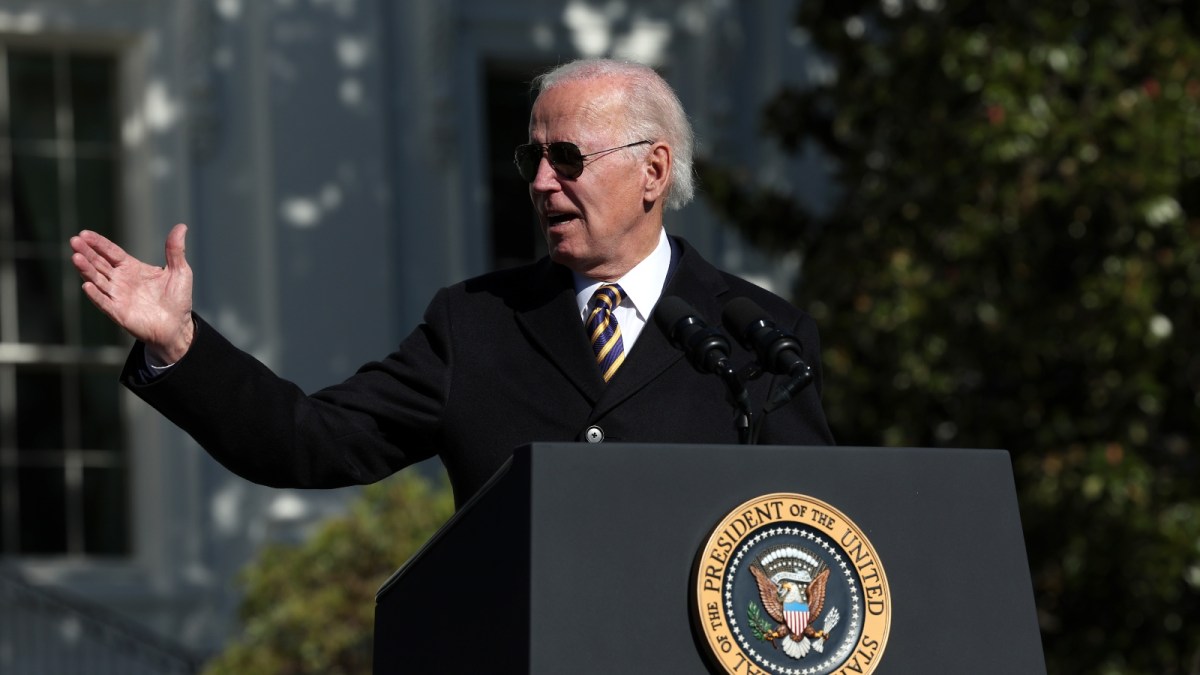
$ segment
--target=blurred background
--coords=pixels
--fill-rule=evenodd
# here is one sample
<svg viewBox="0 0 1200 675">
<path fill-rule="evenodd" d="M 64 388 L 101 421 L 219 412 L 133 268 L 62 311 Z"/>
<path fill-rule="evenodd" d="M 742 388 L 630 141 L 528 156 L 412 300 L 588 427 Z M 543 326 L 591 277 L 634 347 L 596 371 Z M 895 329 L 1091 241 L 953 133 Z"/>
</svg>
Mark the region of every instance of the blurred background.
<svg viewBox="0 0 1200 675">
<path fill-rule="evenodd" d="M 790 297 L 821 325 L 826 409 L 840 444 L 1007 448 L 1012 454 L 1043 641 L 1050 673 L 1200 673 L 1200 231 L 1200 9 L 1191 1 L 851 0 L 518 1 L 514 0 L 0 0 L 0 673 L 369 672 L 373 591 L 452 511 L 438 465 L 426 465 L 364 490 L 296 491 L 263 489 L 230 475 L 180 432 L 115 384 L 129 344 L 86 300 L 69 261 L 68 237 L 83 227 L 104 233 L 143 259 L 157 263 L 170 225 L 187 222 L 198 310 L 237 344 L 311 391 L 390 351 L 414 326 L 437 287 L 542 255 L 525 186 L 511 165 L 512 147 L 525 141 L 532 75 L 581 56 L 617 56 L 652 64 L 675 86 L 699 134 L 700 198 L 666 222 L 718 265 Z"/>
</svg>

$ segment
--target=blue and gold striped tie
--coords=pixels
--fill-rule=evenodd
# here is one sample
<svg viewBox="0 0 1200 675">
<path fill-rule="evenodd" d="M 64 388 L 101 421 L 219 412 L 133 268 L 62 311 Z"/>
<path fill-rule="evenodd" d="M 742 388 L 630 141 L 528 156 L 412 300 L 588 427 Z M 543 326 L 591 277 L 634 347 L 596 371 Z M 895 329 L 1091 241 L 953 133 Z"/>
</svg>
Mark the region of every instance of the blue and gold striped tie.
<svg viewBox="0 0 1200 675">
<path fill-rule="evenodd" d="M 587 327 L 591 343 L 604 380 L 609 381 L 624 360 L 624 352 L 621 331 L 613 311 L 622 302 L 623 292 L 618 284 L 606 284 L 597 289 L 592 298 L 595 307 L 588 316 Z"/>
</svg>

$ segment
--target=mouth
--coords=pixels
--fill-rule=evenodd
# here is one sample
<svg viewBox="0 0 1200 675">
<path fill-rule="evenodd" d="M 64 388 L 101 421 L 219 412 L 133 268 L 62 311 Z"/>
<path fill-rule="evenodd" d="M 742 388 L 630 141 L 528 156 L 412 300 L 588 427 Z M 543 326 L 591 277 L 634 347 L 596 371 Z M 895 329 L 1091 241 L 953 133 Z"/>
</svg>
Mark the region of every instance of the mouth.
<svg viewBox="0 0 1200 675">
<path fill-rule="evenodd" d="M 543 216 L 548 227 L 551 227 L 571 221 L 577 218 L 577 215 L 572 213 L 549 213 Z"/>
</svg>

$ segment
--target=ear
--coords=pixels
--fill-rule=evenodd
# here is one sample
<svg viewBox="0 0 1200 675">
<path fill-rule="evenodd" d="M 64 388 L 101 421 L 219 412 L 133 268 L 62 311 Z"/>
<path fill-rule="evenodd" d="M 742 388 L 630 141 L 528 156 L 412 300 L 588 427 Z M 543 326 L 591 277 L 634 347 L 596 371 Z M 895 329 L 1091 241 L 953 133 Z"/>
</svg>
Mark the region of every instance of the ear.
<svg viewBox="0 0 1200 675">
<path fill-rule="evenodd" d="M 651 148 L 642 166 L 644 180 L 643 185 L 643 201 L 649 204 L 658 202 L 665 193 L 670 181 L 672 163 L 673 159 L 670 146 L 663 142 L 657 142 Z"/>
</svg>

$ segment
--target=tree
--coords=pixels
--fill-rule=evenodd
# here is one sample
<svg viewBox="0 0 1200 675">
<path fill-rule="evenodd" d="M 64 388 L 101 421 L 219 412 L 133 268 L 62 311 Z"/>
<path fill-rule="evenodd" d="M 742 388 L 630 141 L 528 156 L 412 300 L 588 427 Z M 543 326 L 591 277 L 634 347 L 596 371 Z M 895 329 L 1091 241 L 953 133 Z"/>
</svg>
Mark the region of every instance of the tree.
<svg viewBox="0 0 1200 675">
<path fill-rule="evenodd" d="M 205 668 L 208 675 L 263 675 L 272 673 L 333 675 L 371 673 L 375 593 L 391 572 L 412 555 L 453 512 L 453 496 L 445 483 L 430 483 L 411 470 L 367 488 L 345 516 L 325 522 L 311 538 L 299 545 L 274 544 L 266 547 L 241 576 L 245 594 L 240 610 L 242 633 Z"/>
<path fill-rule="evenodd" d="M 816 148 L 834 163 L 838 193 L 827 210 L 815 211 L 784 195 L 748 185 L 734 169 L 702 164 L 701 180 L 714 204 L 758 244 L 805 255 L 796 302 L 814 315 L 822 329 L 826 408 L 839 441 L 850 444 L 1007 448 L 1012 454 L 1048 667 L 1052 673 L 1199 673 L 1200 665 L 1200 287 L 1200 13 L 1183 1 L 1038 3 L 1018 0 L 803 0 L 796 22 L 837 75 L 828 81 L 779 92 L 764 110 L 764 130 L 792 152 Z"/>
</svg>

